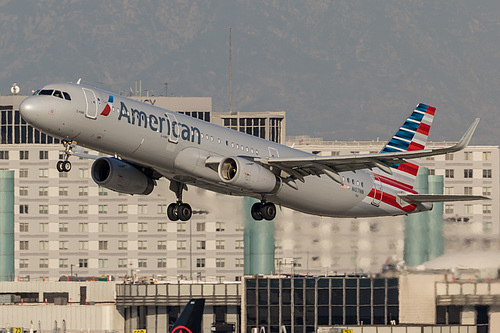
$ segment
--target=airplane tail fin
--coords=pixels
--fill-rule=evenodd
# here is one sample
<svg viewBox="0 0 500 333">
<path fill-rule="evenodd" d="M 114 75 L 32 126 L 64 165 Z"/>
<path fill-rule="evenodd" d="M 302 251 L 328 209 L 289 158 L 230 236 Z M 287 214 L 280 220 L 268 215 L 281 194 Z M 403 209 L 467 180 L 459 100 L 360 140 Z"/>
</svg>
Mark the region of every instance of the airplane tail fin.
<svg viewBox="0 0 500 333">
<path fill-rule="evenodd" d="M 171 329 L 170 333 L 201 333 L 201 325 L 205 300 L 206 299 L 191 299 L 187 304 L 178 318 Z"/>
<path fill-rule="evenodd" d="M 406 151 L 415 151 L 425 149 L 429 132 L 433 121 L 436 108 L 422 103 L 417 105 L 413 112 L 395 134 L 382 149 L 381 153 L 399 152 Z M 406 162 L 391 166 L 393 173 L 393 177 L 397 180 L 413 188 L 415 180 L 419 167 L 419 159 L 412 159 L 411 162 Z"/>
</svg>

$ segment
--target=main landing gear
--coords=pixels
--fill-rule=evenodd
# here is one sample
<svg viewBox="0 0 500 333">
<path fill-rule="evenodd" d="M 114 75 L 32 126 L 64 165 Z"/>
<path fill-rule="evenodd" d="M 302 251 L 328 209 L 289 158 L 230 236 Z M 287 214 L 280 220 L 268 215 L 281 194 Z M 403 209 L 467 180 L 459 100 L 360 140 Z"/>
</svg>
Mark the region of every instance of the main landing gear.
<svg viewBox="0 0 500 333">
<path fill-rule="evenodd" d="M 70 161 L 68 160 L 69 158 L 72 154 L 72 143 L 65 140 L 62 141 L 62 142 L 64 146 L 64 160 L 61 160 L 57 162 L 56 167 L 59 172 L 68 172 L 70 171 L 72 166 Z"/>
<path fill-rule="evenodd" d="M 251 215 L 253 219 L 259 221 L 264 219 L 265 220 L 273 220 L 276 216 L 276 207 L 273 203 L 264 201 L 257 203 L 256 203 L 252 206 L 251 211 Z"/>
<path fill-rule="evenodd" d="M 170 189 L 175 193 L 177 198 L 177 202 L 170 204 L 167 208 L 167 214 L 168 218 L 172 221 L 176 221 L 180 220 L 182 221 L 186 221 L 190 219 L 192 215 L 192 209 L 190 205 L 182 202 L 182 191 L 187 190 L 187 186 L 183 183 L 177 181 L 171 180 L 170 185 Z"/>
</svg>

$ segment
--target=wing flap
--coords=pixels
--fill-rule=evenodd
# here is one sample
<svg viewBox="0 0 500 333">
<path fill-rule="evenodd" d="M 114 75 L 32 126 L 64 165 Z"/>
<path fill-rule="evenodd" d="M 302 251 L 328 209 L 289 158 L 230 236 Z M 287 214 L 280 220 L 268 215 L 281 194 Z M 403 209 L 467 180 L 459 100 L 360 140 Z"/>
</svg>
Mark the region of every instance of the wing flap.
<svg viewBox="0 0 500 333">
<path fill-rule="evenodd" d="M 398 197 L 408 202 L 418 203 L 431 202 L 451 202 L 462 201 L 483 200 L 490 200 L 490 198 L 484 196 L 474 195 L 455 195 L 433 194 L 408 194 L 398 194 Z"/>
</svg>

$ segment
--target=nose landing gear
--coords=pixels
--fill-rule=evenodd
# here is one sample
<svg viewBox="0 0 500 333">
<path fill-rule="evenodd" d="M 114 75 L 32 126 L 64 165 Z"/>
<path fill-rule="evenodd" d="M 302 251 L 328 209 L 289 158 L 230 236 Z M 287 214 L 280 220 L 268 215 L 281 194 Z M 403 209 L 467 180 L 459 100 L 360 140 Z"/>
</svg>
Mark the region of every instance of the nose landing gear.
<svg viewBox="0 0 500 333">
<path fill-rule="evenodd" d="M 70 161 L 68 160 L 69 158 L 72 154 L 72 143 L 65 140 L 62 141 L 62 142 L 64 146 L 64 160 L 57 161 L 56 168 L 59 172 L 68 172 L 70 171 L 72 166 Z"/>
<path fill-rule="evenodd" d="M 265 220 L 273 220 L 276 216 L 276 207 L 273 203 L 269 202 L 267 202 L 263 200 L 262 202 L 253 204 L 251 210 L 251 214 L 253 219 L 259 221 L 264 219 Z"/>
</svg>

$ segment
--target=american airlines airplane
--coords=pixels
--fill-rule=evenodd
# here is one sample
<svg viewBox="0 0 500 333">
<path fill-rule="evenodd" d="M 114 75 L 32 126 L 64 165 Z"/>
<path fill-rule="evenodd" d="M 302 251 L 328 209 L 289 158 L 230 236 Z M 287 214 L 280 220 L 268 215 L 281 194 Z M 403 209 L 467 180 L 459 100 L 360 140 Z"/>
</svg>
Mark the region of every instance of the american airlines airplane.
<svg viewBox="0 0 500 333">
<path fill-rule="evenodd" d="M 413 188 L 419 166 L 418 158 L 460 151 L 467 146 L 480 120 L 475 120 L 459 142 L 451 147 L 439 149 L 424 149 L 436 108 L 420 103 L 379 153 L 341 156 L 318 156 L 236 131 L 96 88 L 77 83 L 49 84 L 24 100 L 20 106 L 21 115 L 30 124 L 46 133 L 63 140 L 66 157 L 57 163 L 58 172 L 71 171 L 70 155 L 90 157 L 78 152 L 77 148 L 86 147 L 108 154 L 114 157 L 95 157 L 91 172 L 92 178 L 98 185 L 121 193 L 146 195 L 152 192 L 157 180 L 164 177 L 170 180 L 170 188 L 176 195 L 178 201 L 168 206 L 167 213 L 169 220 L 190 220 L 192 213 L 190 205 L 182 200 L 183 191 L 192 185 L 223 194 L 254 197 L 260 200 L 251 207 L 251 216 L 256 220 L 273 220 L 276 215 L 276 204 L 309 214 L 334 217 L 366 217 L 399 215 L 431 210 L 433 202 L 488 199 L 482 196 L 462 195 L 439 195 L 419 194 Z"/>
</svg>

